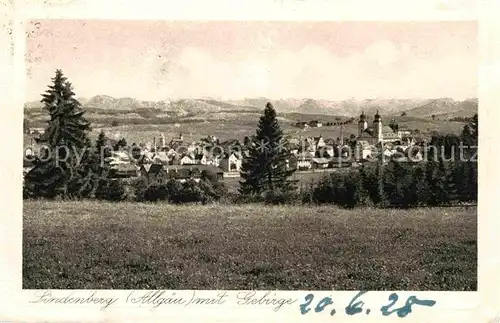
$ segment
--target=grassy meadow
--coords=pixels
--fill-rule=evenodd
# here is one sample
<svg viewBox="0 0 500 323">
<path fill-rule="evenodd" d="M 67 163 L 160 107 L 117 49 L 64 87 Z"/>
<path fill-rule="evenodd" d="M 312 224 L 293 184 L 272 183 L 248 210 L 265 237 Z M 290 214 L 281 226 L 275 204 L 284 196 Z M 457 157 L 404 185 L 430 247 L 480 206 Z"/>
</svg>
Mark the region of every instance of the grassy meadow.
<svg viewBox="0 0 500 323">
<path fill-rule="evenodd" d="M 199 289 L 370 290 L 477 290 L 477 211 L 475 207 L 440 208 L 403 210 L 359 209 L 345 210 L 334 207 L 283 206 L 267 207 L 260 205 L 190 205 L 178 206 L 167 204 L 114 203 L 91 201 L 78 202 L 24 201 L 23 248 L 23 289 Z"/>
</svg>

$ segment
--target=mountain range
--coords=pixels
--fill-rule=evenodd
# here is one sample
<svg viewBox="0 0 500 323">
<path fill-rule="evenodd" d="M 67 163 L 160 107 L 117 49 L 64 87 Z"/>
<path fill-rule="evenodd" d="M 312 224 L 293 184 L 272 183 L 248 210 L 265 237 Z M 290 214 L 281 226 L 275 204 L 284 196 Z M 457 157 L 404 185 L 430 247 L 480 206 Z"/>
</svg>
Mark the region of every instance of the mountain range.
<svg viewBox="0 0 500 323">
<path fill-rule="evenodd" d="M 126 112 L 142 109 L 150 109 L 173 116 L 193 116 L 198 114 L 232 112 L 261 112 L 267 102 L 271 102 L 279 113 L 291 113 L 344 116 L 355 117 L 363 111 L 368 115 L 375 114 L 378 110 L 381 115 L 393 116 L 400 115 L 405 112 L 407 116 L 420 117 L 429 117 L 433 115 L 451 117 L 469 117 L 478 112 L 478 100 L 475 98 L 459 101 L 449 98 L 427 99 L 375 99 L 357 100 L 353 99 L 340 101 L 305 99 L 285 99 L 273 100 L 266 98 L 248 98 L 240 100 L 229 100 L 223 101 L 209 98 L 153 101 L 144 101 L 131 98 L 116 98 L 105 95 L 98 95 L 88 99 L 82 98 L 78 99 L 86 109 L 115 110 Z M 36 100 L 25 104 L 25 109 L 32 109 L 41 108 L 42 104 Z"/>
</svg>

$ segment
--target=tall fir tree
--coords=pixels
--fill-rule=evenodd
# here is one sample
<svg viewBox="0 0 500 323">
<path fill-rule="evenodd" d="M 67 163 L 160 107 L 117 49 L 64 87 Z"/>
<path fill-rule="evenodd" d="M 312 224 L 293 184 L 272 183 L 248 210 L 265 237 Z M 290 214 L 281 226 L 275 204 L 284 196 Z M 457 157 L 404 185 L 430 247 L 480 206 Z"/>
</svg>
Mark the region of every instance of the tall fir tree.
<svg viewBox="0 0 500 323">
<path fill-rule="evenodd" d="M 462 131 L 461 138 L 463 145 L 463 146 L 468 147 L 472 146 L 474 143 L 474 138 L 469 125 L 466 124 L 463 129 Z"/>
<path fill-rule="evenodd" d="M 449 204 L 457 199 L 457 190 L 456 186 L 455 181 L 450 163 L 445 163 L 443 158 L 439 158 L 436 172 L 434 181 L 437 185 L 434 187 L 436 196 L 437 204 L 442 205 Z"/>
<path fill-rule="evenodd" d="M 478 178 L 477 169 L 478 155 L 477 157 L 478 149 L 478 116 L 476 113 L 469 123 L 464 126 L 462 133 L 463 146 L 467 147 L 464 155 L 459 157 L 465 157 L 465 160 L 460 160 L 460 167 L 457 171 L 456 175 L 457 180 L 458 198 L 462 201 L 477 201 L 477 194 Z"/>
<path fill-rule="evenodd" d="M 412 170 L 412 182 L 410 186 L 410 206 L 418 206 L 423 205 L 427 202 L 429 195 L 429 187 L 426 179 L 425 166 L 418 164 L 420 165 L 413 165 Z"/>
<path fill-rule="evenodd" d="M 399 208 L 406 208 L 412 205 L 411 184 L 413 179 L 410 167 L 406 164 L 391 160 L 384 168 L 383 180 L 384 194 L 387 203 L 391 206 Z"/>
<path fill-rule="evenodd" d="M 65 198 L 74 197 L 82 197 L 88 195 L 91 190 L 90 148 L 91 144 L 88 135 L 90 124 L 83 116 L 85 111 L 74 97 L 71 83 L 66 79 L 61 70 L 57 70 L 51 84 L 41 100 L 50 117 L 46 130 L 36 141 L 47 148 L 47 157 L 38 160 L 34 168 L 25 176 L 25 183 L 32 196 L 37 196 L 51 198 L 58 196 Z"/>
<path fill-rule="evenodd" d="M 110 147 L 106 146 L 107 137 L 105 135 L 104 131 L 101 131 L 98 136 L 95 142 L 95 146 L 93 150 L 92 159 L 92 163 L 93 171 L 94 175 L 92 180 L 93 184 L 93 188 L 91 196 L 94 197 L 102 198 L 107 195 L 107 188 L 109 185 L 109 176 L 110 170 L 109 157 L 111 157 Z"/>
<path fill-rule="evenodd" d="M 440 204 L 440 191 L 444 189 L 444 180 L 443 178 L 444 174 L 439 174 L 438 169 L 438 163 L 431 158 L 429 158 L 425 165 L 425 181 L 427 184 L 428 190 L 428 194 L 426 204 L 430 206 L 436 206 Z"/>
<path fill-rule="evenodd" d="M 471 123 L 470 121 L 470 126 L 473 139 L 474 139 L 474 144 L 477 144 L 478 142 L 478 114 L 476 113 L 473 117 Z"/>
<path fill-rule="evenodd" d="M 266 106 L 263 114 L 260 118 L 256 134 L 252 139 L 252 143 L 249 148 L 249 155 L 244 157 L 240 173 L 241 177 L 239 192 L 243 195 L 253 195 L 272 194 L 278 191 L 284 195 L 289 195 L 296 190 L 296 182 L 290 179 L 295 170 L 287 168 L 287 161 L 291 156 L 286 140 L 283 137 L 283 133 L 276 117 L 276 112 L 270 101 Z"/>
</svg>

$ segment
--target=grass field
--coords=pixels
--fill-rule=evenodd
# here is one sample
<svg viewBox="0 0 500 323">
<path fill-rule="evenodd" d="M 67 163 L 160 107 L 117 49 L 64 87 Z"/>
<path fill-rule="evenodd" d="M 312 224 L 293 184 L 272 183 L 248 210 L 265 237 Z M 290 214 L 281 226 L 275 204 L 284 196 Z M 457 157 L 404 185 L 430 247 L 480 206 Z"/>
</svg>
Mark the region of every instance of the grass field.
<svg viewBox="0 0 500 323">
<path fill-rule="evenodd" d="M 293 206 L 265 207 L 261 205 L 226 206 L 176 206 L 165 204 L 148 204 L 124 203 L 25 201 L 24 206 L 23 249 L 23 289 L 196 289 L 375 290 L 476 290 L 477 272 L 477 219 L 476 208 L 453 208 L 417 209 L 404 211 L 367 209 L 343 210 L 333 207 L 307 207 Z"/>
</svg>

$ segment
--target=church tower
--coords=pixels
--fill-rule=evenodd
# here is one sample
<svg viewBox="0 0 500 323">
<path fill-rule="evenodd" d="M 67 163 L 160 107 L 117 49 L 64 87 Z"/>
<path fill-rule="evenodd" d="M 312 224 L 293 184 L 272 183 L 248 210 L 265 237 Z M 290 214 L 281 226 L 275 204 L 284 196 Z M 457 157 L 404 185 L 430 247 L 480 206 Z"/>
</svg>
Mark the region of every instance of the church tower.
<svg viewBox="0 0 500 323">
<path fill-rule="evenodd" d="M 382 128 L 382 122 L 380 114 L 379 116 L 379 112 L 377 109 L 377 113 L 375 115 L 373 123 L 373 127 L 374 131 L 373 135 L 376 140 L 375 144 L 379 143 L 384 140 L 383 139 Z"/>
<path fill-rule="evenodd" d="M 360 137 L 362 135 L 363 131 L 367 129 L 368 125 L 366 119 L 366 117 L 363 110 L 362 113 L 359 118 L 358 125 L 358 137 Z"/>
<path fill-rule="evenodd" d="M 165 142 L 165 138 L 163 134 L 164 133 L 160 133 L 160 150 L 164 148 L 166 146 Z"/>
</svg>

